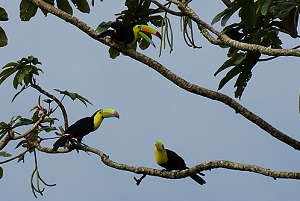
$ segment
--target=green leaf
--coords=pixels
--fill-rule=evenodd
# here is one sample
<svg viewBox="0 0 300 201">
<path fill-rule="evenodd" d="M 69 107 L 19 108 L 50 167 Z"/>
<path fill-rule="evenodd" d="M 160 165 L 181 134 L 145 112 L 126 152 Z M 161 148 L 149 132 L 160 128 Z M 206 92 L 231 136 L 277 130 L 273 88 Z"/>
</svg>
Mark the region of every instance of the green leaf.
<svg viewBox="0 0 300 201">
<path fill-rule="evenodd" d="M 16 146 L 15 149 L 16 149 L 22 145 L 28 143 L 28 140 L 27 139 L 23 139 L 25 140 L 21 140 Z"/>
<path fill-rule="evenodd" d="M 0 179 L 2 179 L 3 175 L 3 169 L 4 168 L 0 167 Z"/>
<path fill-rule="evenodd" d="M 13 156 L 9 153 L 5 151 L 0 151 L 0 157 L 10 157 Z"/>
<path fill-rule="evenodd" d="M 0 21 L 8 21 L 8 15 L 4 8 L 0 7 Z"/>
<path fill-rule="evenodd" d="M 225 84 L 234 77 L 241 72 L 242 72 L 243 69 L 242 66 L 238 66 L 233 68 L 225 75 L 225 76 L 220 82 L 218 88 L 218 90 L 222 89 Z"/>
<path fill-rule="evenodd" d="M 69 0 L 56 0 L 57 4 L 57 7 L 67 13 L 71 15 L 73 15 L 73 10 L 68 1 Z"/>
<path fill-rule="evenodd" d="M 43 102 L 48 103 L 48 104 L 54 101 L 51 99 L 44 99 Z"/>
<path fill-rule="evenodd" d="M 28 21 L 33 17 L 34 17 L 37 11 L 37 6 L 34 5 L 26 0 L 22 0 L 20 4 L 20 19 L 23 21 Z"/>
<path fill-rule="evenodd" d="M 15 67 L 19 64 L 16 62 L 11 62 L 7 63 L 4 67 L 3 65 L 3 69 L 9 67 Z"/>
<path fill-rule="evenodd" d="M 243 93 L 245 88 L 246 88 L 248 82 L 251 78 L 252 74 L 251 69 L 253 68 L 247 68 L 241 73 L 240 73 L 234 86 L 235 87 L 237 88 L 235 92 L 235 97 L 240 99 Z"/>
<path fill-rule="evenodd" d="M 90 12 L 90 8 L 86 0 L 71 0 L 75 6 L 76 6 L 78 10 L 84 13 L 88 13 Z"/>
<path fill-rule="evenodd" d="M 24 79 L 24 78 L 26 75 L 26 73 L 24 72 L 22 72 L 19 77 L 18 80 L 18 84 L 21 85 L 22 85 L 22 83 Z"/>
<path fill-rule="evenodd" d="M 21 117 L 20 119 L 19 117 L 19 122 L 18 122 L 12 126 L 12 128 L 16 128 L 20 126 L 23 126 L 32 124 L 35 122 L 31 119 L 29 119 Z"/>
<path fill-rule="evenodd" d="M 8 68 L 4 70 L 0 73 L 0 77 L 13 74 L 16 70 L 17 69 L 12 68 Z"/>
<path fill-rule="evenodd" d="M 241 8 L 239 14 L 240 18 L 241 16 L 241 21 L 244 26 L 249 29 L 250 29 L 256 25 L 256 23 L 258 16 L 256 13 L 257 7 L 253 0 L 248 0 Z"/>
<path fill-rule="evenodd" d="M 231 66 L 233 66 L 241 64 L 242 61 L 246 58 L 246 54 L 245 53 L 241 53 L 233 52 L 230 54 L 231 58 L 224 62 L 222 66 L 214 73 L 214 76 L 218 75 L 217 74 Z M 235 51 L 237 51 L 236 49 Z"/>
<path fill-rule="evenodd" d="M 20 71 L 18 71 L 15 76 L 13 80 L 13 86 L 16 90 L 19 84 L 18 80 L 19 82 L 19 76 L 20 76 L 22 72 Z"/>
<path fill-rule="evenodd" d="M 76 97 L 75 93 L 73 93 L 69 92 L 68 95 L 73 101 L 77 98 Z"/>
<path fill-rule="evenodd" d="M 87 106 L 86 102 L 87 103 L 88 103 L 92 105 L 92 103 L 82 96 L 76 93 L 68 92 L 67 90 L 63 91 L 62 91 L 58 89 L 54 89 L 54 90 L 60 92 L 58 93 L 63 94 L 69 97 L 74 101 L 76 99 L 80 100 L 82 102 Z"/>
<path fill-rule="evenodd" d="M 125 5 L 128 9 L 129 10 L 134 10 L 132 11 L 136 10 L 138 4 L 138 0 L 126 0 Z"/>
<path fill-rule="evenodd" d="M 28 86 L 30 82 L 32 77 L 31 74 L 27 74 L 24 78 L 25 87 L 26 86 Z"/>
<path fill-rule="evenodd" d="M 150 16 L 149 19 L 152 24 L 157 27 L 161 27 L 162 23 L 162 21 L 164 18 L 163 17 L 159 15 L 154 15 L 156 16 Z"/>
<path fill-rule="evenodd" d="M 4 30 L 0 25 L 0 47 L 3 47 L 7 45 L 8 43 L 8 39 Z"/>
<path fill-rule="evenodd" d="M 97 32 L 100 33 L 101 33 L 107 30 L 107 28 L 111 25 L 112 21 L 109 21 L 107 22 L 104 21 L 100 23 L 96 29 Z"/>
<path fill-rule="evenodd" d="M 230 10 L 230 12 L 226 13 L 222 19 L 221 22 L 221 26 L 225 26 L 230 17 L 234 14 L 235 10 Z"/>
<path fill-rule="evenodd" d="M 281 18 L 288 16 L 291 10 L 295 8 L 295 7 L 298 2 L 299 1 L 294 1 L 278 0 L 280 1 L 276 1 L 270 9 L 270 12 L 273 13 L 274 17 L 282 19 Z"/>
<path fill-rule="evenodd" d="M 120 54 L 120 52 L 113 48 L 109 48 L 109 52 L 110 58 L 114 59 L 118 57 Z"/>
<path fill-rule="evenodd" d="M 264 17 L 269 11 L 269 10 L 272 0 L 265 0 L 261 8 L 261 13 Z"/>
<path fill-rule="evenodd" d="M 211 23 L 211 25 L 213 25 L 217 22 L 221 20 L 221 19 L 226 13 L 228 9 L 225 9 L 225 10 L 216 15 L 213 19 Z"/>
</svg>

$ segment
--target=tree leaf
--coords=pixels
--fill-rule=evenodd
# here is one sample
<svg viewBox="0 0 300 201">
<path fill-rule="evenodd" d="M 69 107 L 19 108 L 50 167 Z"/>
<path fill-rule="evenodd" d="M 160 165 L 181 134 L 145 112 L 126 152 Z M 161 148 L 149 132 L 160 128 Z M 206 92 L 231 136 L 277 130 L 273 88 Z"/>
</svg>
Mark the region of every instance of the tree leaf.
<svg viewBox="0 0 300 201">
<path fill-rule="evenodd" d="M 225 84 L 234 77 L 241 72 L 242 72 L 243 69 L 241 65 L 240 65 L 238 66 L 237 66 L 231 69 L 220 82 L 218 88 L 218 90 L 222 89 Z"/>
<path fill-rule="evenodd" d="M 246 69 L 242 71 L 238 77 L 234 86 L 235 87 L 237 88 L 235 92 L 235 98 L 239 98 L 240 99 L 243 93 L 245 88 L 246 88 L 247 84 L 251 78 L 252 76 L 252 74 L 251 69 L 253 69 L 249 67 L 247 68 Z"/>
<path fill-rule="evenodd" d="M 8 63 L 2 67 L 3 69 L 9 67 L 15 67 L 19 64 L 16 62 L 10 62 Z"/>
<path fill-rule="evenodd" d="M 3 157 L 10 157 L 13 156 L 9 153 L 5 151 L 0 151 L 0 156 Z"/>
<path fill-rule="evenodd" d="M 113 48 L 109 48 L 109 52 L 110 58 L 114 59 L 118 57 L 120 54 L 120 52 Z"/>
<path fill-rule="evenodd" d="M 68 1 L 69 0 L 56 0 L 57 4 L 57 7 L 67 13 L 71 15 L 73 15 L 73 10 Z"/>
<path fill-rule="evenodd" d="M 86 102 L 87 103 L 88 103 L 92 105 L 92 103 L 82 96 L 76 93 L 73 93 L 66 90 L 64 91 L 62 91 L 58 89 L 55 89 L 53 90 L 57 91 L 61 94 L 63 94 L 69 97 L 74 101 L 76 99 L 80 100 L 82 102 L 87 106 Z"/>
<path fill-rule="evenodd" d="M 15 76 L 13 80 L 13 86 L 16 90 L 19 84 L 18 79 L 19 81 L 19 76 L 20 76 L 22 72 L 20 71 L 18 71 Z"/>
<path fill-rule="evenodd" d="M 154 26 L 158 27 L 161 27 L 162 23 L 162 21 L 164 18 L 163 17 L 159 15 L 154 15 L 156 16 L 151 16 L 150 15 L 149 20 Z"/>
<path fill-rule="evenodd" d="M 269 10 L 272 0 L 265 0 L 261 8 L 261 13 L 264 17 L 269 11 Z"/>
<path fill-rule="evenodd" d="M 37 11 L 37 6 L 33 5 L 33 4 L 26 0 L 22 0 L 20 4 L 20 19 L 23 21 L 28 21 L 33 17 L 34 17 Z"/>
<path fill-rule="evenodd" d="M 3 47 L 7 45 L 8 43 L 8 39 L 4 30 L 0 25 L 0 47 Z"/>
<path fill-rule="evenodd" d="M 8 21 L 8 15 L 4 8 L 0 7 L 0 21 Z"/>
<path fill-rule="evenodd" d="M 28 140 L 27 139 L 23 139 L 25 140 L 21 140 L 16 146 L 15 149 L 16 149 L 22 145 L 28 143 Z"/>
<path fill-rule="evenodd" d="M 78 10 L 84 13 L 88 13 L 90 12 L 90 8 L 86 0 L 71 0 Z"/>
<path fill-rule="evenodd" d="M 256 23 L 258 16 L 256 13 L 257 7 L 253 0 L 247 0 L 243 6 L 242 6 L 240 10 L 239 15 L 241 17 L 241 21 L 242 23 L 246 28 L 250 29 L 256 25 Z"/>
<path fill-rule="evenodd" d="M 226 13 L 227 11 L 228 13 L 228 9 L 225 9 L 225 10 L 216 15 L 213 19 L 211 23 L 211 25 L 212 25 L 221 20 L 221 19 Z"/>
</svg>

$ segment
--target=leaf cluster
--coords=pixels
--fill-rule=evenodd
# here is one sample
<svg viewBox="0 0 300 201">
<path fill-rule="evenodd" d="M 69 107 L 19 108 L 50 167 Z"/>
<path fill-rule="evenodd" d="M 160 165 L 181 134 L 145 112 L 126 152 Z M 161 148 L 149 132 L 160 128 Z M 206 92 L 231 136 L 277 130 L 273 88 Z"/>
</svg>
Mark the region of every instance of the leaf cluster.
<svg viewBox="0 0 300 201">
<path fill-rule="evenodd" d="M 13 79 L 13 85 L 16 90 L 19 85 L 22 86 L 23 84 L 27 87 L 29 84 L 34 82 L 34 75 L 39 75 L 39 72 L 43 72 L 41 69 L 36 67 L 35 65 L 40 64 L 41 64 L 38 60 L 38 59 L 32 56 L 27 57 L 29 58 L 25 58 L 25 57 L 20 60 L 16 62 L 11 62 L 6 64 L 2 69 L 4 69 L 0 74 L 0 85 L 10 76 L 16 73 Z"/>
<path fill-rule="evenodd" d="M 233 40 L 250 44 L 256 44 L 277 49 L 281 49 L 282 42 L 279 36 L 280 33 L 288 34 L 292 37 L 298 37 L 297 32 L 297 28 L 299 12 L 299 0 L 256 0 L 258 1 L 250 0 L 235 0 L 224 10 L 215 16 L 211 23 L 213 24 L 221 20 L 221 25 L 224 27 L 233 14 L 237 12 L 240 20 L 240 22 L 231 24 L 227 26 L 222 31 Z M 229 59 L 223 63 L 223 65 L 216 71 L 215 76 L 226 69 L 228 72 L 220 82 L 218 89 L 220 89 L 229 81 L 236 77 L 236 81 L 233 87 L 236 87 L 235 94 L 235 98 L 241 98 L 245 88 L 251 77 L 253 68 L 260 60 L 261 54 L 256 52 L 244 51 L 230 47 L 227 55 Z"/>
</svg>

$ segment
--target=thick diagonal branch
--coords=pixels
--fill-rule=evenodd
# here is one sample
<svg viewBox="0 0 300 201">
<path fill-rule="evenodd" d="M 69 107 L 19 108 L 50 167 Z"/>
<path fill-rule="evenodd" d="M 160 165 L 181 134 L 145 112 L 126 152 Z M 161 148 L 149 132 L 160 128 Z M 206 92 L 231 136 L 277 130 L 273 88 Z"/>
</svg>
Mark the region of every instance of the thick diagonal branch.
<svg viewBox="0 0 300 201">
<path fill-rule="evenodd" d="M 137 52 L 133 49 L 129 49 L 107 38 L 102 39 L 97 39 L 102 43 L 113 48 L 134 59 L 148 66 L 156 71 L 179 87 L 191 93 L 206 97 L 212 100 L 216 100 L 225 104 L 234 110 L 235 112 L 240 114 L 255 124 L 275 138 L 287 144 L 297 150 L 300 150 L 300 142 L 290 137 L 274 127 L 260 117 L 253 113 L 230 97 L 224 94 L 211 90 L 202 87 L 191 83 L 178 76 L 161 64 L 153 59 L 147 56 Z M 60 18 L 69 22 L 87 34 L 91 37 L 95 39 L 98 33 L 86 24 L 75 17 L 68 14 L 40 0 L 28 0 L 40 8 L 44 9 Z"/>
</svg>

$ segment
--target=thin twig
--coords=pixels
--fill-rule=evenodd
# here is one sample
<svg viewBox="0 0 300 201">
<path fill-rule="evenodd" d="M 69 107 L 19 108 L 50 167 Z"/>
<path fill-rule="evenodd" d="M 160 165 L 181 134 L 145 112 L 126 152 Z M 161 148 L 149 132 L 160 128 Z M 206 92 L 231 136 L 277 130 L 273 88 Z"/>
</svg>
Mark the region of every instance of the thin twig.
<svg viewBox="0 0 300 201">
<path fill-rule="evenodd" d="M 25 151 L 19 154 L 18 155 L 6 160 L 0 162 L 0 164 L 3 164 L 9 162 L 13 160 L 21 157 L 25 155 L 25 153 L 27 153 L 31 148 L 32 147 L 28 147 Z"/>
<path fill-rule="evenodd" d="M 143 179 L 148 175 L 144 174 L 138 179 L 135 177 L 134 178 L 135 182 L 136 180 L 136 185 L 139 186 L 139 185 Z"/>
</svg>

